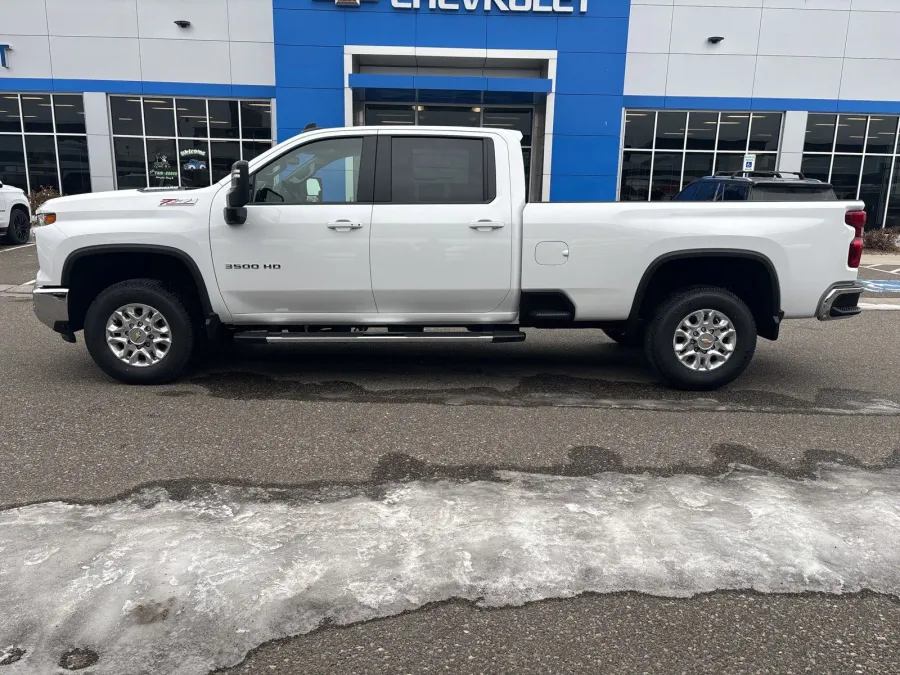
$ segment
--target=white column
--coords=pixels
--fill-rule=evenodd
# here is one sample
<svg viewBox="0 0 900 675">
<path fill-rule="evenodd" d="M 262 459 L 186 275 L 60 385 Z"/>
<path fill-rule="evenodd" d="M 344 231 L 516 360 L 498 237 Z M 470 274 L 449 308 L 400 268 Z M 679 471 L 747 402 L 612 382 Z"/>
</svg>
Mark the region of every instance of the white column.
<svg viewBox="0 0 900 675">
<path fill-rule="evenodd" d="M 786 111 L 785 116 L 781 144 L 781 151 L 778 164 L 778 171 L 801 171 L 802 157 L 807 125 L 808 111 Z"/>
<path fill-rule="evenodd" d="M 115 189 L 114 174 L 114 169 L 107 94 L 103 92 L 87 92 L 83 94 L 92 190 L 97 192 Z"/>
</svg>

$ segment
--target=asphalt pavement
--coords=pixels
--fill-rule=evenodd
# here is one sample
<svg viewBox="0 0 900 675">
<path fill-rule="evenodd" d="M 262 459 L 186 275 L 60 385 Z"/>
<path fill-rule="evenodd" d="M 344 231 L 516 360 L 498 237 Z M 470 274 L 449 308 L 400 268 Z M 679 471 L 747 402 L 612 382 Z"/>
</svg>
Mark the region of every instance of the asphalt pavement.
<svg viewBox="0 0 900 675">
<path fill-rule="evenodd" d="M 6 288 L 0 297 L 0 505 L 6 507 L 45 501 L 108 502 L 141 486 L 162 484 L 172 489 L 213 482 L 258 486 L 376 485 L 383 481 L 445 477 L 463 481 L 481 478 L 498 468 L 557 475 L 586 475 L 606 470 L 628 473 L 719 475 L 734 461 L 790 477 L 810 476 L 821 460 L 877 469 L 900 464 L 900 351 L 896 350 L 900 311 L 867 311 L 849 322 L 787 322 L 777 343 L 761 341 L 755 360 L 740 380 L 724 390 L 700 395 L 668 391 L 653 379 L 639 352 L 615 346 L 598 331 L 530 331 L 525 344 L 483 346 L 239 347 L 198 364 L 182 382 L 158 387 L 126 387 L 110 381 L 91 363 L 82 342 L 69 346 L 34 319 L 28 294 Z M 898 673 L 900 610 L 896 597 L 866 593 L 840 595 L 719 592 L 684 600 L 629 593 L 579 596 L 493 610 L 453 600 L 402 614 L 342 627 L 325 626 L 310 634 L 266 643 L 227 673 L 424 673 L 428 672 L 595 673 Z M 0 248 L 0 288 L 27 285 L 35 271 L 34 247 L 13 251 Z M 864 269 L 861 278 L 893 278 L 889 271 Z"/>
</svg>

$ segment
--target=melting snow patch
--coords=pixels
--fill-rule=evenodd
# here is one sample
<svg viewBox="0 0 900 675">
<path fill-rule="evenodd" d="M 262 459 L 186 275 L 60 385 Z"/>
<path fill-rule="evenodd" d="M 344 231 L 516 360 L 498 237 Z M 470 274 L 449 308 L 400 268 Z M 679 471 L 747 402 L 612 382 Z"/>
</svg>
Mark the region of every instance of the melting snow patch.
<svg viewBox="0 0 900 675">
<path fill-rule="evenodd" d="M 0 511 L 0 644 L 7 645 L 4 673 L 49 672 L 97 660 L 90 673 L 202 673 L 239 662 L 249 650 L 270 639 L 309 632 L 327 621 L 342 624 L 388 616 L 448 598 L 466 598 L 488 607 L 517 605 L 538 599 L 630 590 L 678 598 L 721 589 L 753 589 L 766 593 L 871 591 L 900 595 L 900 469 L 873 472 L 827 464 L 816 480 L 792 480 L 742 467 L 716 478 L 682 475 L 667 478 L 609 473 L 584 478 L 498 472 L 493 481 L 464 482 L 441 480 L 382 485 L 378 489 L 330 488 L 317 492 L 217 486 L 194 489 L 188 497 L 175 501 L 164 489 L 145 490 L 119 502 L 101 505 L 40 504 Z"/>
</svg>

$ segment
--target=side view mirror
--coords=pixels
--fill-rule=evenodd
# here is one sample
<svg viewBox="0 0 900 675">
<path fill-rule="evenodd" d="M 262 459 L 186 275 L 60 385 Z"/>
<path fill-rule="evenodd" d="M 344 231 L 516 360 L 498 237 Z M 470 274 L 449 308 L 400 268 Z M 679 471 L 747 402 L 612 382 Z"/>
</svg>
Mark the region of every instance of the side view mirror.
<svg viewBox="0 0 900 675">
<path fill-rule="evenodd" d="M 226 197 L 226 207 L 224 211 L 224 217 L 227 224 L 232 225 L 245 224 L 247 215 L 245 206 L 251 201 L 251 194 L 248 162 L 241 160 L 233 164 L 231 176 L 231 186 Z"/>
<path fill-rule="evenodd" d="M 307 201 L 311 203 L 317 203 L 322 201 L 322 182 L 320 178 L 316 177 L 311 177 L 306 179 L 305 185 L 307 196 Z"/>
</svg>

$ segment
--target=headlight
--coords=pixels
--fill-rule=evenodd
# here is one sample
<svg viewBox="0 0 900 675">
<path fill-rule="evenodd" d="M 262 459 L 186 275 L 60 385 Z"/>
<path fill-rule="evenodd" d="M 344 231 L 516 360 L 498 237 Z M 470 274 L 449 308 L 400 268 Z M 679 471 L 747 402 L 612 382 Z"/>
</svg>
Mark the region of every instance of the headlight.
<svg viewBox="0 0 900 675">
<path fill-rule="evenodd" d="M 37 226 L 51 225 L 55 223 L 57 218 L 55 213 L 49 212 L 39 212 L 37 215 Z"/>
</svg>

